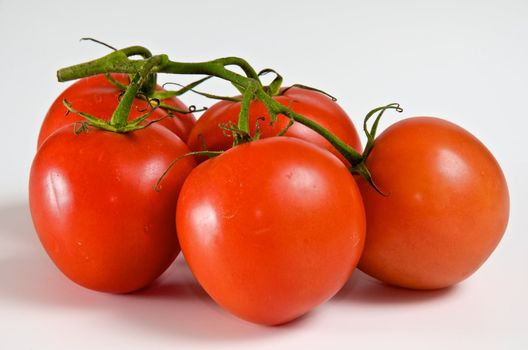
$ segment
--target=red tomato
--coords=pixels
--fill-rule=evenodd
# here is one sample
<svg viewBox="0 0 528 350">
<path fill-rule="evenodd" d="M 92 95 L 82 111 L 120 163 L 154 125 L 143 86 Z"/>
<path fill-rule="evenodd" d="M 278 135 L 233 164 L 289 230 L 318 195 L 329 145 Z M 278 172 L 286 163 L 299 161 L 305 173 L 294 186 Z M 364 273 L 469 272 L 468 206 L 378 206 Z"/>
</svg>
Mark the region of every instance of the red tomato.
<svg viewBox="0 0 528 350">
<path fill-rule="evenodd" d="M 196 163 L 190 158 L 185 158 L 176 163 L 161 184 L 161 189 L 158 193 L 153 188 L 160 176 L 174 159 L 188 152 L 188 147 L 175 135 L 162 126 L 152 125 L 144 129 L 124 134 L 115 133 L 89 128 L 88 132 L 75 135 L 69 126 L 63 127 L 47 139 L 38 151 L 31 168 L 29 189 L 31 214 L 38 235 L 49 256 L 63 273 L 78 284 L 94 290 L 116 293 L 130 292 L 146 286 L 161 274 L 175 258 L 179 251 L 174 220 L 177 196 L 185 178 Z"/>
<path fill-rule="evenodd" d="M 38 140 L 38 147 L 40 147 L 47 137 L 63 126 L 79 121 L 81 122 L 86 120 L 78 115 L 71 113 L 66 116 L 67 110 L 62 103 L 64 99 L 68 100 L 76 110 L 87 113 L 106 120 L 110 119 L 119 102 L 119 97 L 121 90 L 114 85 L 103 75 L 97 75 L 91 77 L 80 79 L 61 93 L 53 103 L 50 108 L 42 124 Z M 191 114 L 172 113 L 175 116 L 160 121 L 159 124 L 164 126 L 176 134 L 185 142 L 195 122 L 195 117 Z M 145 100 L 136 99 L 133 105 L 130 113 L 129 120 L 135 119 L 148 111 L 148 104 Z M 176 98 L 171 98 L 162 101 L 164 103 L 180 109 L 186 110 L 188 109 L 181 101 Z M 148 120 L 155 120 L 163 117 L 168 114 L 164 109 L 160 108 L 152 113 Z M 127 74 L 114 74 L 113 78 L 124 84 L 129 84 L 129 79 Z M 160 90 L 161 86 L 156 88 Z"/>
<path fill-rule="evenodd" d="M 367 236 L 365 248 L 359 266 L 361 270 L 389 284 L 416 289 L 433 289 L 446 287 L 459 282 L 468 277 L 482 265 L 498 244 L 506 228 L 509 214 L 509 194 L 504 176 L 496 160 L 480 141 L 460 127 L 444 120 L 428 117 L 417 117 L 401 121 L 391 126 L 377 138 L 374 148 L 366 163 L 377 186 L 389 195 L 385 197 L 377 193 L 364 181 L 359 182 L 364 201 L 367 219 Z"/>
<path fill-rule="evenodd" d="M 275 325 L 295 319 L 333 296 L 346 282 L 356 265 L 363 246 L 365 230 L 364 209 L 356 183 L 342 162 L 320 148 L 301 140 L 288 137 L 276 137 L 240 145 L 215 158 L 206 161 L 193 170 L 185 182 L 177 205 L 177 227 L 182 251 L 195 277 L 214 300 L 231 312 L 244 319 L 259 324 Z"/>
<path fill-rule="evenodd" d="M 356 150 L 361 151 L 361 143 L 354 125 L 344 110 L 335 102 L 325 95 L 318 92 L 293 87 L 281 95 L 272 98 L 298 113 L 316 122 L 330 131 Z M 229 122 L 237 123 L 241 106 L 241 102 L 221 101 L 210 108 L 201 116 L 192 130 L 188 140 L 189 147 L 194 151 L 203 150 L 204 142 L 207 149 L 212 151 L 229 149 L 232 145 L 233 139 L 226 135 L 219 125 Z M 260 100 L 253 100 L 250 106 L 249 117 L 250 134 L 254 135 L 258 118 L 265 117 L 259 123 L 262 138 L 273 137 L 282 131 L 288 124 L 290 119 L 283 115 L 279 115 L 275 124 L 271 127 L 267 109 Z M 348 163 L 334 147 L 318 133 L 299 123 L 295 123 L 288 130 L 285 135 L 302 139 L 315 144 L 330 151 L 348 165 Z"/>
</svg>

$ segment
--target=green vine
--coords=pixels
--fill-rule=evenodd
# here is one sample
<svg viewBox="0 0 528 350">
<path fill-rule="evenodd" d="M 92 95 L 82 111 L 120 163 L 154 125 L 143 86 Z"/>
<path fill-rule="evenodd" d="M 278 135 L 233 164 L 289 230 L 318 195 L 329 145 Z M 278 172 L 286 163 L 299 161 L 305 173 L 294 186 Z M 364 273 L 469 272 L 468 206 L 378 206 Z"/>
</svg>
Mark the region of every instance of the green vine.
<svg viewBox="0 0 528 350">
<path fill-rule="evenodd" d="M 148 50 L 138 46 L 134 46 L 127 48 L 121 49 L 95 60 L 61 69 L 57 72 L 58 81 L 66 81 L 104 73 L 126 73 L 139 75 L 139 80 L 128 87 L 118 108 L 114 114 L 112 126 L 123 130 L 123 121 L 127 122 L 122 116 L 129 107 L 128 103 L 124 103 L 125 98 L 137 94 L 137 86 L 141 86 L 146 73 L 162 73 L 196 75 L 206 75 L 198 82 L 208 79 L 213 76 L 229 81 L 242 92 L 242 104 L 237 129 L 233 136 L 235 144 L 247 142 L 251 140 L 249 133 L 248 115 L 250 102 L 255 98 L 259 99 L 267 108 L 271 122 L 275 122 L 278 114 L 285 115 L 293 121 L 301 123 L 320 134 L 336 148 L 351 165 L 351 171 L 365 177 L 370 183 L 372 181 L 364 163 L 373 146 L 373 140 L 379 120 L 385 110 L 390 109 L 401 111 L 400 105 L 392 104 L 375 109 L 367 115 L 364 127 L 368 140 L 366 152 L 362 155 L 341 140 L 329 131 L 320 125 L 274 100 L 272 96 L 279 93 L 282 77 L 271 69 L 262 70 L 258 75 L 245 59 L 234 57 L 226 57 L 204 62 L 191 63 L 171 61 L 166 54 L 152 56 L 147 58 L 133 60 L 128 57 Z M 260 81 L 259 76 L 270 72 L 275 73 L 276 77 L 270 86 L 264 87 Z M 377 112 L 379 113 L 370 132 L 366 127 L 366 122 Z M 244 72 L 244 76 L 226 68 L 233 65 L 238 67 Z M 300 85 L 296 86 L 324 93 L 320 90 Z M 191 90 L 196 86 L 191 84 L 185 91 Z M 325 93 L 334 100 L 335 98 Z"/>
</svg>

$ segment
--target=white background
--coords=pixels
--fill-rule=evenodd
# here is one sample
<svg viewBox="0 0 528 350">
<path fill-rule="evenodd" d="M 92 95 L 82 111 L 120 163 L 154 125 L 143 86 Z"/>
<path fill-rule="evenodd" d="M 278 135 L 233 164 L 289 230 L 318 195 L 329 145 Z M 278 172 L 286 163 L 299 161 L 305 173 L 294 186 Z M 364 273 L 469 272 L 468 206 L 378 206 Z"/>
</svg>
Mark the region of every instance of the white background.
<svg viewBox="0 0 528 350">
<path fill-rule="evenodd" d="M 527 301 L 528 289 L 527 219 L 528 167 L 526 142 L 528 87 L 528 1 L 310 1 L 124 1 L 61 2 L 0 0 L 0 95 L 2 103 L 0 147 L 0 349 L 148 349 L 347 348 L 444 349 L 449 348 L 528 349 Z M 406 111 L 401 115 L 388 114 L 381 127 L 407 116 L 424 115 L 442 116 L 470 130 L 488 146 L 502 165 L 509 183 L 511 196 L 511 217 L 507 233 L 492 257 L 472 278 L 453 288 L 444 291 L 416 292 L 383 286 L 358 272 L 336 297 L 299 320 L 280 327 L 260 327 L 239 320 L 220 309 L 201 291 L 181 259 L 154 286 L 140 293 L 123 296 L 106 295 L 82 289 L 65 279 L 47 258 L 36 237 L 27 208 L 27 186 L 30 163 L 34 155 L 39 126 L 51 102 L 67 85 L 55 82 L 55 69 L 105 55 L 108 49 L 79 39 L 89 35 L 119 47 L 142 43 L 156 53 L 168 53 L 173 60 L 200 61 L 234 54 L 248 59 L 257 69 L 273 67 L 283 74 L 286 83 L 304 83 L 332 92 L 357 124 L 371 107 L 399 101 Z M 226 94 L 234 93 L 227 83 L 210 83 L 207 89 Z M 189 94 L 182 99 L 189 104 L 203 105 L 210 102 Z M 184 78 L 170 77 L 172 81 L 189 81 Z"/>
</svg>

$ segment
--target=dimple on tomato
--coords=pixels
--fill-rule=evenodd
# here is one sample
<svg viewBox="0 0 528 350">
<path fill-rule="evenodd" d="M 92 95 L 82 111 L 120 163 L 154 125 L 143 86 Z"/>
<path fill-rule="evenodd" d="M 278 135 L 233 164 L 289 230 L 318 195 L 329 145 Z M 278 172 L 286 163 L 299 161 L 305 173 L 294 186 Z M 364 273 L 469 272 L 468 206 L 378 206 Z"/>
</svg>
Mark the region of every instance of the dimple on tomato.
<svg viewBox="0 0 528 350">
<path fill-rule="evenodd" d="M 479 140 L 462 128 L 445 120 L 429 117 L 417 117 L 403 120 L 387 128 L 376 140 L 375 145 L 366 163 L 374 181 L 387 196 L 379 195 L 366 181 L 360 180 L 359 185 L 364 201 L 367 220 L 367 235 L 365 247 L 359 265 L 361 270 L 386 283 L 409 288 L 422 289 L 433 289 L 447 287 L 464 280 L 481 266 L 497 246 L 506 229 L 509 213 L 509 195 L 505 178 L 499 165 L 493 156 Z"/>
<path fill-rule="evenodd" d="M 115 133 L 92 128 L 77 135 L 73 133 L 72 125 L 66 125 L 47 138 L 38 151 L 31 167 L 29 190 L 30 207 L 34 226 L 47 253 L 59 269 L 73 281 L 87 288 L 103 292 L 122 293 L 130 292 L 147 286 L 167 268 L 179 252 L 174 216 L 178 194 L 185 178 L 195 165 L 194 159 L 185 158 L 178 162 L 164 179 L 159 192 L 154 189 L 157 180 L 173 160 L 189 152 L 188 147 L 174 134 L 162 126 L 152 125 L 144 129 L 126 133 Z"/>
<path fill-rule="evenodd" d="M 237 146 L 217 157 L 206 161 L 193 170 L 183 185 L 178 202 L 176 219 L 180 244 L 188 265 L 199 282 L 211 297 L 222 306 L 239 317 L 255 323 L 270 325 L 280 324 L 295 319 L 333 296 L 346 282 L 356 265 L 363 246 L 365 231 L 364 209 L 356 183 L 343 163 L 326 151 L 305 141 L 289 137 L 273 137 Z"/>
<path fill-rule="evenodd" d="M 314 121 L 330 131 L 354 149 L 361 151 L 361 143 L 355 127 L 346 112 L 334 101 L 322 93 L 295 87 L 291 87 L 281 94 L 273 97 L 274 100 L 296 112 Z M 225 101 L 220 101 L 207 110 L 199 119 L 189 135 L 188 144 L 192 151 L 199 151 L 205 148 L 211 151 L 228 150 L 232 145 L 232 138 L 219 127 L 229 122 L 236 124 L 240 115 L 241 102 Z M 290 121 L 289 117 L 279 114 L 275 123 L 271 126 L 268 112 L 264 104 L 259 100 L 254 99 L 251 103 L 249 109 L 249 120 L 250 134 L 255 135 L 257 122 L 261 133 L 261 138 L 274 137 L 287 127 Z M 347 165 L 349 164 L 340 153 L 323 137 L 311 129 L 299 123 L 294 123 L 284 135 L 299 138 L 319 146 L 329 151 L 339 158 Z"/>
<path fill-rule="evenodd" d="M 119 96 L 123 92 L 104 75 L 97 75 L 78 80 L 59 95 L 49 109 L 41 126 L 38 141 L 38 147 L 55 131 L 66 125 L 76 122 L 85 122 L 84 118 L 73 113 L 67 115 L 67 109 L 63 104 L 63 100 L 68 100 L 76 110 L 104 119 L 109 120 L 117 106 L 119 102 Z M 157 122 L 170 130 L 186 142 L 191 130 L 195 123 L 195 117 L 190 113 L 179 113 L 172 111 L 172 116 Z M 129 115 L 129 121 L 138 118 L 151 108 L 147 102 L 138 98 L 134 102 Z M 189 109 L 178 99 L 174 97 L 162 101 L 163 103 L 182 110 Z M 149 116 L 148 121 L 159 119 L 164 117 L 169 113 L 162 108 L 158 108 Z M 130 83 L 129 75 L 124 74 L 112 74 L 112 78 L 122 84 L 126 85 Z M 161 90 L 161 87 L 157 86 L 156 90 Z"/>
</svg>

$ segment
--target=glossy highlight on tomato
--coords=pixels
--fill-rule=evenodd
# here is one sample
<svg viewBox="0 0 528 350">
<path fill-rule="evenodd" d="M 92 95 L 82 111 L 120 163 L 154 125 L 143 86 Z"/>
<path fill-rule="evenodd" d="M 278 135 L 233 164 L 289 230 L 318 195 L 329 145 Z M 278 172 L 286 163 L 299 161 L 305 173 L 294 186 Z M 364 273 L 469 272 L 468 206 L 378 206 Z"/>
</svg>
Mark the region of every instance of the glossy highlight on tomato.
<svg viewBox="0 0 528 350">
<path fill-rule="evenodd" d="M 162 126 L 152 125 L 144 129 L 122 134 L 91 128 L 77 135 L 73 133 L 70 126 L 65 126 L 54 133 L 43 143 L 36 155 L 31 168 L 29 188 L 30 209 L 35 228 L 46 251 L 58 268 L 73 281 L 87 288 L 99 291 L 115 293 L 127 293 L 147 286 L 167 268 L 179 252 L 174 216 L 178 194 L 184 180 L 195 165 L 194 159 L 185 158 L 175 164 L 163 181 L 159 193 L 154 188 L 157 180 L 173 160 L 190 151 L 178 137 Z"/>
<path fill-rule="evenodd" d="M 509 196 L 506 181 L 501 169 L 494 157 L 478 139 L 457 125 L 441 119 L 429 117 L 416 117 L 400 121 L 387 128 L 376 140 L 374 148 L 366 163 L 376 184 L 387 196 L 376 193 L 366 181 L 359 181 L 367 218 L 367 237 L 364 251 L 359 264 L 361 270 L 384 282 L 403 287 L 418 289 L 434 289 L 447 287 L 462 281 L 476 271 L 490 255 L 498 244 L 505 231 L 509 215 Z"/>
<path fill-rule="evenodd" d="M 215 301 L 237 316 L 254 323 L 269 325 L 281 324 L 297 318 L 333 296 L 346 282 L 359 260 L 364 241 L 365 229 L 364 209 L 356 183 L 343 163 L 321 148 L 299 139 L 288 137 L 274 137 L 237 146 L 217 157 L 206 161 L 194 169 L 184 183 L 178 202 L 176 219 L 180 244 L 187 263 L 200 284 Z"/>
<path fill-rule="evenodd" d="M 91 77 L 80 79 L 63 91 L 55 100 L 48 111 L 40 129 L 38 140 L 38 147 L 54 132 L 63 126 L 78 122 L 87 121 L 82 117 L 68 112 L 63 103 L 64 98 L 71 103 L 74 109 L 97 117 L 106 120 L 110 119 L 119 102 L 119 96 L 123 92 L 104 75 L 96 75 Z M 191 130 L 195 123 L 195 117 L 190 113 L 183 113 L 172 112 L 173 116 L 159 121 L 158 124 L 162 125 L 170 130 L 186 142 Z M 146 113 L 151 108 L 145 100 L 137 98 L 134 102 L 129 117 L 130 121 Z M 178 98 L 174 97 L 162 101 L 163 103 L 182 110 L 189 110 Z M 165 116 L 169 113 L 162 108 L 158 108 L 149 116 L 148 121 L 157 120 Z M 112 78 L 122 84 L 130 84 L 129 76 L 125 74 L 112 74 Z M 156 90 L 161 90 L 161 87 L 157 86 Z"/>
<path fill-rule="evenodd" d="M 356 130 L 351 120 L 344 110 L 334 101 L 327 96 L 318 92 L 300 88 L 292 87 L 279 96 L 272 96 L 274 100 L 300 114 L 316 122 L 333 133 L 343 141 L 356 150 L 361 151 L 361 143 Z M 205 148 L 212 151 L 227 150 L 232 146 L 232 139 L 220 126 L 229 122 L 237 124 L 241 106 L 241 102 L 221 101 L 211 107 L 201 116 L 192 130 L 188 140 L 189 147 L 194 151 L 199 151 Z M 278 115 L 277 121 L 271 126 L 266 106 L 259 100 L 252 100 L 249 110 L 249 118 L 250 134 L 254 136 L 258 122 L 262 138 L 272 137 L 276 136 L 288 126 L 291 119 L 283 115 Z M 288 130 L 285 135 L 302 139 L 317 145 L 331 152 L 346 164 L 349 164 L 340 153 L 323 137 L 306 126 L 296 122 Z"/>
</svg>

